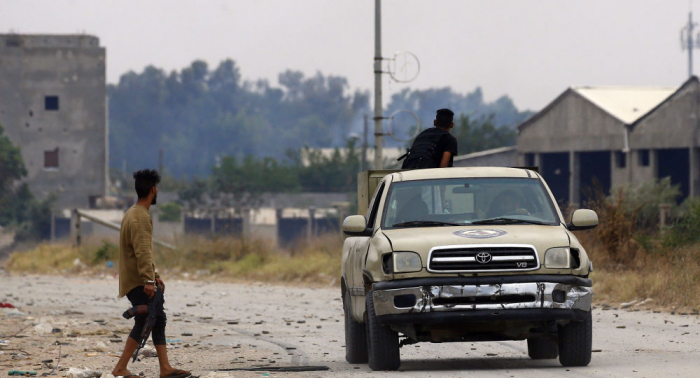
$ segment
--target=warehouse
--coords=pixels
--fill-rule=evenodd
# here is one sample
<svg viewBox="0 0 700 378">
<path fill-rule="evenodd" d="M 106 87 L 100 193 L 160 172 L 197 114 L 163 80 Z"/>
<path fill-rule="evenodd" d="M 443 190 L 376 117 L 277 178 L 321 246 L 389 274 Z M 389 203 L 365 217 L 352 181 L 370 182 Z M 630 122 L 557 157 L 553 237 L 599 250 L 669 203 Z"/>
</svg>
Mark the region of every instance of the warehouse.
<svg viewBox="0 0 700 378">
<path fill-rule="evenodd" d="M 579 204 L 585 203 L 592 188 L 597 185 L 607 193 L 615 187 L 629 183 L 636 184 L 670 176 L 672 184 L 680 186 L 683 197 L 698 194 L 698 108 L 699 89 L 697 77 L 692 77 L 679 87 L 570 87 L 543 109 L 519 126 L 514 165 L 538 166 L 558 201 Z"/>
</svg>

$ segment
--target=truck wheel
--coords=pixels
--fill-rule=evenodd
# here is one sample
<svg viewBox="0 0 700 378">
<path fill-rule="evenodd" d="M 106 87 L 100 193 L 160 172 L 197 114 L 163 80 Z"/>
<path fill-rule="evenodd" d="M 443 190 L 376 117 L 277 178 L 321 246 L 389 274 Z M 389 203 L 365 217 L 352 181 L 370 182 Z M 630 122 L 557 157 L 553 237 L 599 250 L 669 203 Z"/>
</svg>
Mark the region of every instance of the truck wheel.
<svg viewBox="0 0 700 378">
<path fill-rule="evenodd" d="M 371 290 L 366 296 L 366 306 L 367 320 L 366 324 L 368 337 L 367 340 L 369 359 L 369 367 L 373 370 L 397 370 L 400 365 L 400 357 L 398 337 L 398 333 L 387 326 L 383 326 L 378 323 L 373 301 L 373 293 Z"/>
<path fill-rule="evenodd" d="M 346 361 L 353 364 L 362 363 L 367 363 L 368 361 L 366 325 L 358 322 L 352 317 L 351 310 L 351 299 L 349 294 L 346 290 L 343 294 L 343 303 L 345 322 L 345 334 L 346 356 Z"/>
<path fill-rule="evenodd" d="M 527 339 L 528 354 L 530 358 L 535 360 L 546 359 L 554 359 L 558 357 L 559 353 L 558 349 L 557 340 L 552 336 L 541 336 L 539 337 L 532 337 Z"/>
<path fill-rule="evenodd" d="M 586 366 L 591 362 L 592 342 L 592 315 L 590 310 L 583 321 L 572 321 L 565 325 L 559 327 L 558 333 L 559 339 L 559 359 L 562 366 Z"/>
</svg>

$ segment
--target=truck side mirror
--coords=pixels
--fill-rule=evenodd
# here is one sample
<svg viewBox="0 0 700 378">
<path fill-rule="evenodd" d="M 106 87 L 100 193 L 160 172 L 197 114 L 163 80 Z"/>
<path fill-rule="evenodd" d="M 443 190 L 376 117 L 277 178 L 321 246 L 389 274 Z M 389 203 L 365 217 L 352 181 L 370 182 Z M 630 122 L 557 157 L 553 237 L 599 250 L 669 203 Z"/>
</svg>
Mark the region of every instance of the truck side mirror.
<svg viewBox="0 0 700 378">
<path fill-rule="evenodd" d="M 597 215 L 595 211 L 587 209 L 577 209 L 572 215 L 571 222 L 566 226 L 570 230 L 585 230 L 595 228 L 599 223 Z"/>
<path fill-rule="evenodd" d="M 360 215 L 351 215 L 346 218 L 343 222 L 342 227 L 343 232 L 350 235 L 356 235 L 362 233 L 364 233 L 367 227 L 367 222 L 364 216 Z"/>
</svg>

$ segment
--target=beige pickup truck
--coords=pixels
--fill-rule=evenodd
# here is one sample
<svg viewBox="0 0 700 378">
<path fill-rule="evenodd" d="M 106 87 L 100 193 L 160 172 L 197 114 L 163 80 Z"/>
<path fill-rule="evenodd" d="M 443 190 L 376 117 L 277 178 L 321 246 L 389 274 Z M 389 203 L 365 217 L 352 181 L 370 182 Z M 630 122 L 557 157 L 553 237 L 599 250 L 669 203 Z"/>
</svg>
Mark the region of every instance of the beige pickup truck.
<svg viewBox="0 0 700 378">
<path fill-rule="evenodd" d="M 461 342 L 516 340 L 527 340 L 528 354 L 533 359 L 558 359 L 563 366 L 586 366 L 591 360 L 592 325 L 591 311 L 592 281 L 588 278 L 592 265 L 583 247 L 571 231 L 594 228 L 598 223 L 596 212 L 577 209 L 567 223 L 542 177 L 535 170 L 497 167 L 472 167 L 416 170 L 412 171 L 369 171 L 360 173 L 358 183 L 358 203 L 361 215 L 351 215 L 344 220 L 342 228 L 347 237 L 344 242 L 342 264 L 342 296 L 345 314 L 346 360 L 351 363 L 368 363 L 373 370 L 397 370 L 400 365 L 400 346 L 419 342 Z"/>
</svg>

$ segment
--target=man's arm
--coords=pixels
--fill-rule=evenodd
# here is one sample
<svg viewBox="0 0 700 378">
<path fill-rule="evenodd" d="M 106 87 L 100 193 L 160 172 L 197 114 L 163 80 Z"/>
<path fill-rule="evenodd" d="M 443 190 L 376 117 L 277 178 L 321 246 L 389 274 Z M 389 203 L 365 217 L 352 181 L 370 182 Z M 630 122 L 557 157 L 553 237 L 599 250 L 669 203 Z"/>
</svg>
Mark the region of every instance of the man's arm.
<svg viewBox="0 0 700 378">
<path fill-rule="evenodd" d="M 145 217 L 139 217 L 136 222 L 131 223 L 132 231 L 131 233 L 132 243 L 137 261 L 137 266 L 139 277 L 144 285 L 144 290 L 151 298 L 153 293 L 154 285 L 147 283 L 155 281 L 155 275 L 153 262 L 152 243 L 152 226 L 150 221 Z"/>
<path fill-rule="evenodd" d="M 440 166 L 438 167 L 443 168 L 448 167 L 450 160 L 452 156 L 452 153 L 448 151 L 445 151 L 441 159 Z"/>
</svg>

